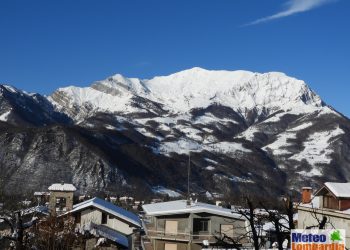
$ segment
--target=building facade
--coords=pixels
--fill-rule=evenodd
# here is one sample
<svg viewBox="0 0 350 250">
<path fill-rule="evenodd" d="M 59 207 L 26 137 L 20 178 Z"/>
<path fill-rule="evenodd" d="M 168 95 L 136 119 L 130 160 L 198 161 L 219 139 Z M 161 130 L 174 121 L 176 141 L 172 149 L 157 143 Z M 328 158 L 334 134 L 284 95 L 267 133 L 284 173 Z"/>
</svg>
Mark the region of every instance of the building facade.
<svg viewBox="0 0 350 250">
<path fill-rule="evenodd" d="M 151 242 L 151 245 L 154 250 L 184 250 L 201 249 L 204 247 L 212 246 L 220 244 L 221 240 L 225 237 L 235 241 L 241 245 L 247 242 L 240 242 L 239 237 L 246 233 L 245 219 L 240 214 L 234 213 L 229 209 L 225 209 L 217 206 L 198 202 L 188 202 L 184 200 L 178 201 L 174 201 L 145 205 L 143 206 L 146 216 L 144 221 L 147 236 Z"/>
<path fill-rule="evenodd" d="M 74 218 L 76 230 L 85 235 L 87 233 L 92 236 L 90 240 L 88 240 L 85 249 L 94 249 L 93 246 L 95 246 L 100 238 L 106 240 L 105 244 L 109 246 L 109 249 L 137 249 L 140 245 L 140 237 L 141 221 L 137 215 L 113 204 L 107 201 L 98 198 L 94 198 L 74 205 L 73 209 L 65 215 L 70 215 Z"/>
<path fill-rule="evenodd" d="M 49 210 L 51 214 L 55 215 L 59 215 L 67 212 L 68 211 L 72 210 L 73 206 L 73 201 L 74 193 L 76 190 L 75 186 L 71 184 L 63 183 L 55 183 L 57 184 L 52 184 L 48 189 L 50 193 L 49 204 Z"/>
</svg>

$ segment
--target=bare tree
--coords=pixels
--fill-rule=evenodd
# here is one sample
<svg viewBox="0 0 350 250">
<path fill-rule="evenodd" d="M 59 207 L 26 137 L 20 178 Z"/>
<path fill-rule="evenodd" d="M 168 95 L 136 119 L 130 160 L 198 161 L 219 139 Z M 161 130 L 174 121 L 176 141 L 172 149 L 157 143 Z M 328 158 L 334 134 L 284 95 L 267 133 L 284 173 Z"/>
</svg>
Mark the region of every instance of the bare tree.
<svg viewBox="0 0 350 250">
<path fill-rule="evenodd" d="M 26 230 L 31 227 L 37 223 L 37 218 L 34 218 L 30 221 L 26 223 L 23 222 L 22 218 L 21 211 L 16 211 L 10 216 L 6 216 L 0 217 L 9 228 L 9 232 L 4 234 L 5 235 L 0 236 L 0 241 L 9 241 L 14 244 L 14 249 L 20 250 L 25 249 L 27 248 L 29 244 L 28 239 L 30 238 L 28 233 Z"/>
</svg>

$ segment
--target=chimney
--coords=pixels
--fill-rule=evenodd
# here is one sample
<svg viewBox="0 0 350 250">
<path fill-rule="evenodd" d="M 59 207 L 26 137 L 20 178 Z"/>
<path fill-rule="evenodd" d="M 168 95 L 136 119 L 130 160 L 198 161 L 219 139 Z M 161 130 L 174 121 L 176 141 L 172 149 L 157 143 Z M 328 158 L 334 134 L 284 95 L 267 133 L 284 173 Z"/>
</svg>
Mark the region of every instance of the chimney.
<svg viewBox="0 0 350 250">
<path fill-rule="evenodd" d="M 310 187 L 302 187 L 302 203 L 305 204 L 309 203 L 311 202 L 312 188 Z"/>
</svg>

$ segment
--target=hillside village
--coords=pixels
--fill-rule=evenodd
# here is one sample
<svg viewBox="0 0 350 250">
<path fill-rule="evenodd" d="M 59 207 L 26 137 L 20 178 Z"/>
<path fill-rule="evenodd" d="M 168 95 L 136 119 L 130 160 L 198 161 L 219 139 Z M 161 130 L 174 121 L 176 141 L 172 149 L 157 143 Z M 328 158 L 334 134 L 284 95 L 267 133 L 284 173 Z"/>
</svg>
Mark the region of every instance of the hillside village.
<svg viewBox="0 0 350 250">
<path fill-rule="evenodd" d="M 290 248 L 290 233 L 292 229 L 305 229 L 316 228 L 323 229 L 342 228 L 346 229 L 350 223 L 350 183 L 341 183 L 327 182 L 317 190 L 307 187 L 301 187 L 300 198 L 280 197 L 272 202 L 281 206 L 272 206 L 265 201 L 257 201 L 246 196 L 243 204 L 232 204 L 214 199 L 209 202 L 204 202 L 190 197 L 186 199 L 165 197 L 152 199 L 148 201 L 136 200 L 132 197 L 126 196 L 108 196 L 104 198 L 92 197 L 81 195 L 73 184 L 63 183 L 54 183 L 45 191 L 33 193 L 34 200 L 21 201 L 21 209 L 16 210 L 7 206 L 7 201 L 1 201 L 0 208 L 0 249 L 119 249 L 152 250 L 188 250 L 211 249 L 285 249 Z M 350 247 L 350 232 L 346 231 L 347 247 Z"/>
</svg>

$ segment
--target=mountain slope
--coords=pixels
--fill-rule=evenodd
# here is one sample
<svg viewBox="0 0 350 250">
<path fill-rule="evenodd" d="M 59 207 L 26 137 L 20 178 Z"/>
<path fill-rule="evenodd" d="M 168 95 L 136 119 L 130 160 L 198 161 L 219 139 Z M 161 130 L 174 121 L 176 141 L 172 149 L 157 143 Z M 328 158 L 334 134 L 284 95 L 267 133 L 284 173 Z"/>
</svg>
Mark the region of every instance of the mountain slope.
<svg viewBox="0 0 350 250">
<path fill-rule="evenodd" d="M 29 172 L 41 176 L 45 165 L 47 175 L 60 169 L 64 175 L 55 174 L 46 180 L 51 182 L 58 178 L 74 182 L 82 192 L 93 190 L 129 190 L 147 189 L 150 193 L 157 185 L 181 192 L 186 192 L 188 157 L 191 153 L 191 189 L 196 192 L 210 194 L 237 194 L 245 190 L 262 194 L 281 194 L 287 190 L 298 189 L 303 185 L 316 186 L 325 180 L 346 181 L 350 179 L 349 138 L 350 124 L 349 120 L 324 103 L 304 82 L 276 72 L 262 74 L 245 71 L 209 71 L 198 67 L 169 75 L 146 80 L 115 75 L 105 80 L 95 82 L 89 87 L 81 88 L 73 86 L 59 89 L 47 98 L 39 95 L 25 95 L 33 107 L 37 99 L 44 100 L 47 105 L 41 105 L 40 120 L 28 123 L 37 126 L 29 133 L 24 131 L 19 121 L 7 119 L 9 108 L 1 110 L 0 115 L 10 128 L 15 127 L 17 132 L 10 135 L 4 129 L 0 135 L 7 142 L 0 146 L 0 166 L 8 170 L 8 165 L 14 166 L 7 174 L 7 185 L 15 185 L 20 177 Z M 62 137 L 66 139 L 60 142 L 64 149 L 73 147 L 77 150 L 60 150 L 59 154 L 53 155 L 58 144 L 57 139 Z M 47 183 L 30 184 L 30 189 L 47 187 Z M 38 136 L 44 141 L 42 149 L 34 142 Z M 102 163 L 104 175 L 96 170 Z M 47 130 L 54 131 L 52 137 L 47 137 Z M 6 102 L 10 97 L 1 97 L 0 101 Z M 12 161 L 5 157 L 10 154 L 14 155 Z M 13 93 L 11 99 L 21 99 Z M 51 151 L 41 151 L 48 147 Z M 47 117 L 44 123 L 41 117 Z"/>
</svg>

